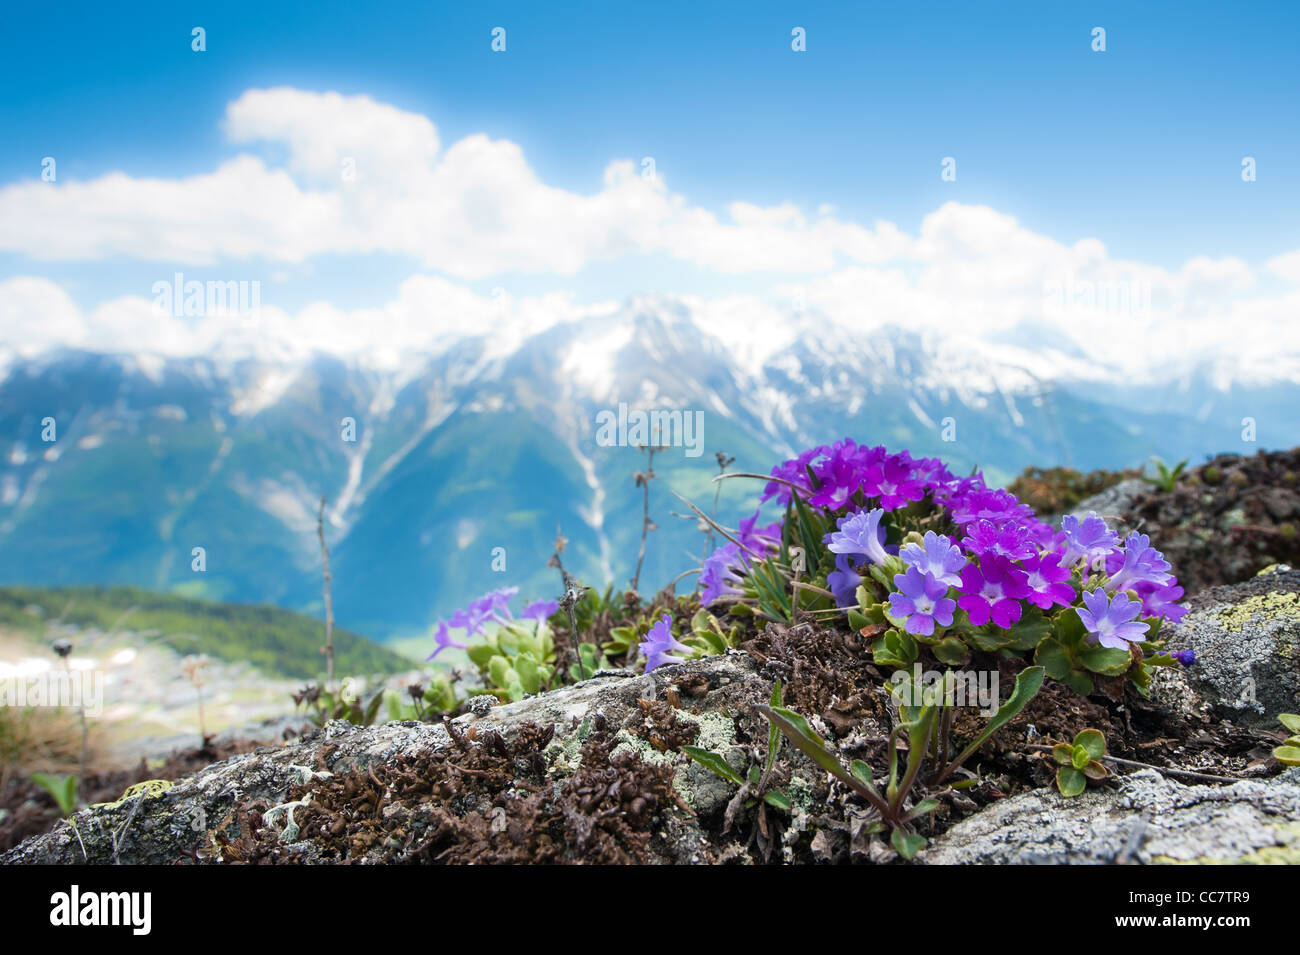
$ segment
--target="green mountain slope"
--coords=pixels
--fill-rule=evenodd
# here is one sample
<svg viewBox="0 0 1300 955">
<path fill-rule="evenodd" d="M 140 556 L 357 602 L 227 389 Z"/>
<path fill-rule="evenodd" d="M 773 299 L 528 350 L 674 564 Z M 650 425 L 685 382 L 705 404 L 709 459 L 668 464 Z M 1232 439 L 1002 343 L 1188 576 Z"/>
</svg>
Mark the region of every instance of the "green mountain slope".
<svg viewBox="0 0 1300 955">
<path fill-rule="evenodd" d="M 38 635 L 44 632 L 46 621 L 62 616 L 64 623 L 80 628 L 107 631 L 117 623 L 120 629 L 156 636 L 157 640 L 183 653 L 203 653 L 223 661 L 246 661 L 270 676 L 309 680 L 324 676 L 324 661 L 319 649 L 323 641 L 323 622 L 275 607 L 216 603 L 127 587 L 77 587 L 55 588 L 1 587 L 0 592 L 0 625 Z M 411 667 L 412 661 L 352 631 L 336 629 L 334 635 L 337 674 L 374 675 L 400 672 Z"/>
</svg>

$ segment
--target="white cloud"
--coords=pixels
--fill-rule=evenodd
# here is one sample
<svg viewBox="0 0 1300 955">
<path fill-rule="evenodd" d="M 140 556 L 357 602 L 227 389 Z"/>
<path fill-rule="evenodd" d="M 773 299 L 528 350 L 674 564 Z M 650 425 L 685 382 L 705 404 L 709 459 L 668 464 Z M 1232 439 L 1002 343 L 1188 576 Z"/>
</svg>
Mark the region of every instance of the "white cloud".
<svg viewBox="0 0 1300 955">
<path fill-rule="evenodd" d="M 1300 250 L 1272 257 L 1259 271 L 1240 258 L 1195 257 L 1177 269 L 1113 258 L 1097 237 L 1066 244 L 1027 229 L 1014 218 L 987 207 L 948 202 L 926 217 L 913 237 L 887 221 L 865 226 L 841 220 L 829 203 L 810 213 L 790 203 L 764 207 L 737 200 L 720 215 L 670 191 L 662 175 L 645 179 L 631 159 L 610 162 L 596 191 L 583 195 L 541 182 L 517 144 L 473 134 L 444 147 L 430 119 L 365 97 L 279 88 L 248 91 L 228 106 L 222 126 L 237 147 L 268 143 L 275 162 L 249 151 L 223 161 L 212 172 L 176 179 L 136 178 L 118 171 L 87 182 L 19 182 L 0 188 L 0 248 L 40 262 L 136 258 L 177 267 L 254 259 L 297 264 L 323 254 L 387 253 L 410 257 L 422 266 L 385 305 L 347 311 L 321 301 L 292 314 L 264 303 L 256 320 L 219 312 L 194 319 L 172 317 L 138 296 L 115 299 L 83 313 L 55 283 L 36 276 L 0 281 L 0 341 L 25 354 L 60 344 L 111 351 L 144 343 L 158 354 L 189 354 L 256 340 L 287 354 L 318 350 L 395 365 L 413 351 L 438 349 L 465 331 L 491 333 L 502 350 L 533 331 L 614 306 L 585 304 L 570 290 L 522 300 L 478 295 L 458 282 L 520 271 L 555 276 L 560 283 L 591 265 L 633 255 L 671 256 L 715 273 L 772 275 L 770 293 L 684 299 L 702 326 L 735 343 L 747 367 L 758 367 L 808 327 L 860 334 L 900 323 L 955 343 L 969 341 L 1013 355 L 1051 355 L 1058 371 L 1133 373 L 1154 365 L 1230 360 L 1291 368 L 1276 356 L 1300 356 L 1294 320 L 1300 289 L 1259 291 L 1263 273 L 1300 287 Z"/>
<path fill-rule="evenodd" d="M 285 149 L 284 168 L 273 168 L 249 153 L 224 162 L 211 173 L 174 180 L 134 178 L 118 171 L 87 182 L 23 182 L 0 188 L 0 248 L 39 260 L 91 261 L 117 256 L 186 265 L 255 257 L 298 263 L 314 255 L 382 252 L 410 256 L 425 266 L 462 279 L 479 279 L 510 271 L 571 275 L 586 265 L 633 253 L 662 253 L 725 272 L 826 270 L 842 255 L 867 262 L 898 252 L 902 238 L 892 226 L 876 232 L 823 215 L 810 222 L 792 205 L 765 209 L 742 202 L 731 205 L 728 222 L 670 192 L 661 176 L 644 179 L 629 159 L 609 163 L 599 190 L 586 196 L 541 183 L 517 144 L 472 134 L 442 150 L 436 128 L 427 118 L 364 97 L 278 88 L 248 91 L 228 106 L 223 126 L 233 144 L 269 143 Z"/>
</svg>

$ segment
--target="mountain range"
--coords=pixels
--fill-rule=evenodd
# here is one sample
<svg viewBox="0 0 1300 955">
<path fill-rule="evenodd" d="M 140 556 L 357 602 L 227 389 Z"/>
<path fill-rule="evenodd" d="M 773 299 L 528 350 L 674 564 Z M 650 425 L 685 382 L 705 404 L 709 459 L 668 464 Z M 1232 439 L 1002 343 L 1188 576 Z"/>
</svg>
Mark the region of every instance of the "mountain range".
<svg viewBox="0 0 1300 955">
<path fill-rule="evenodd" d="M 844 437 L 941 457 L 959 472 L 980 466 L 992 482 L 1006 481 L 1026 465 L 1112 468 L 1233 451 L 1300 444 L 1300 422 L 1292 412 L 1300 386 L 1286 379 L 1265 383 L 1210 367 L 1162 370 L 1148 381 L 1101 375 L 1068 377 L 1027 331 L 1012 341 L 982 348 L 888 325 L 859 335 L 792 314 L 793 335 L 775 350 L 759 351 L 742 331 L 714 329 L 681 300 L 642 297 L 609 314 L 591 315 L 508 340 L 498 333 L 467 331 L 430 351 L 379 364 L 362 355 L 291 354 L 252 339 L 211 354 L 163 357 L 136 342 L 111 355 L 67 350 L 0 354 L 0 584 L 127 585 L 240 603 L 269 603 L 315 615 L 323 612 L 317 507 L 325 495 L 334 613 L 341 626 L 382 639 L 416 636 L 469 598 L 493 587 L 518 586 L 525 598 L 557 597 L 560 575 L 546 566 L 558 531 L 567 539 L 564 566 L 593 585 L 625 585 L 634 572 L 642 523 L 641 450 L 598 440 L 597 416 L 626 409 L 697 412 L 704 431 L 695 450 L 675 445 L 655 455 L 642 592 L 651 592 L 698 563 L 704 534 L 672 490 L 711 511 L 718 450 L 736 458 L 731 470 L 762 472 L 803 447 Z M 738 479 L 722 482 L 718 519 L 731 526 L 753 510 L 760 484 Z M 1243 441 L 1243 419 L 1254 421 L 1257 443 Z"/>
</svg>

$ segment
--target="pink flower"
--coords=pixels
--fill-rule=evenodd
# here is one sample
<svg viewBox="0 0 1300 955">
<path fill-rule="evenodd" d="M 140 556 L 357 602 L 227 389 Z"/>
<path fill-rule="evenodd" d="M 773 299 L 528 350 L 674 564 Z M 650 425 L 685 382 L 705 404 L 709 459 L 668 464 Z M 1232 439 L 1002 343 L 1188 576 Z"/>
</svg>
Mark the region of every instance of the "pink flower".
<svg viewBox="0 0 1300 955">
<path fill-rule="evenodd" d="M 1018 599 L 1028 596 L 1027 574 L 999 555 L 982 558 L 980 565 L 970 564 L 963 570 L 958 605 L 968 614 L 973 625 L 982 626 L 992 620 L 999 627 L 1008 628 L 1020 619 L 1023 611 Z"/>
</svg>

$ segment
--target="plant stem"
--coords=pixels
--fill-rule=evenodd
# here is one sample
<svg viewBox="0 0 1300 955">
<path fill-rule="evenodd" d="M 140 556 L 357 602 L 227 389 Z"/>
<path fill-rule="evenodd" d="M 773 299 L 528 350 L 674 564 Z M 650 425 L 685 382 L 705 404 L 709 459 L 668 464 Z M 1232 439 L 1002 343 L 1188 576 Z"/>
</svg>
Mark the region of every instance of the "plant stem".
<svg viewBox="0 0 1300 955">
<path fill-rule="evenodd" d="M 334 655 L 333 634 L 334 620 L 332 611 L 331 588 L 331 574 L 329 566 L 329 551 L 325 540 L 323 520 L 327 497 L 322 495 L 318 516 L 318 534 L 323 560 L 323 591 L 325 610 L 325 644 L 322 651 L 326 657 L 327 667 L 327 684 L 332 684 L 334 679 Z"/>
<path fill-rule="evenodd" d="M 1163 774 L 1198 781 L 1217 783 L 1229 783 L 1242 781 L 1243 777 L 1222 776 L 1168 767 L 1164 767 L 1153 764 L 1106 755 L 1102 755 L 1101 759 L 1118 765 L 1142 769 L 1153 769 Z M 1031 750 L 1048 752 L 1052 751 L 1053 747 L 1039 744 L 1031 744 L 1027 748 Z"/>
</svg>

